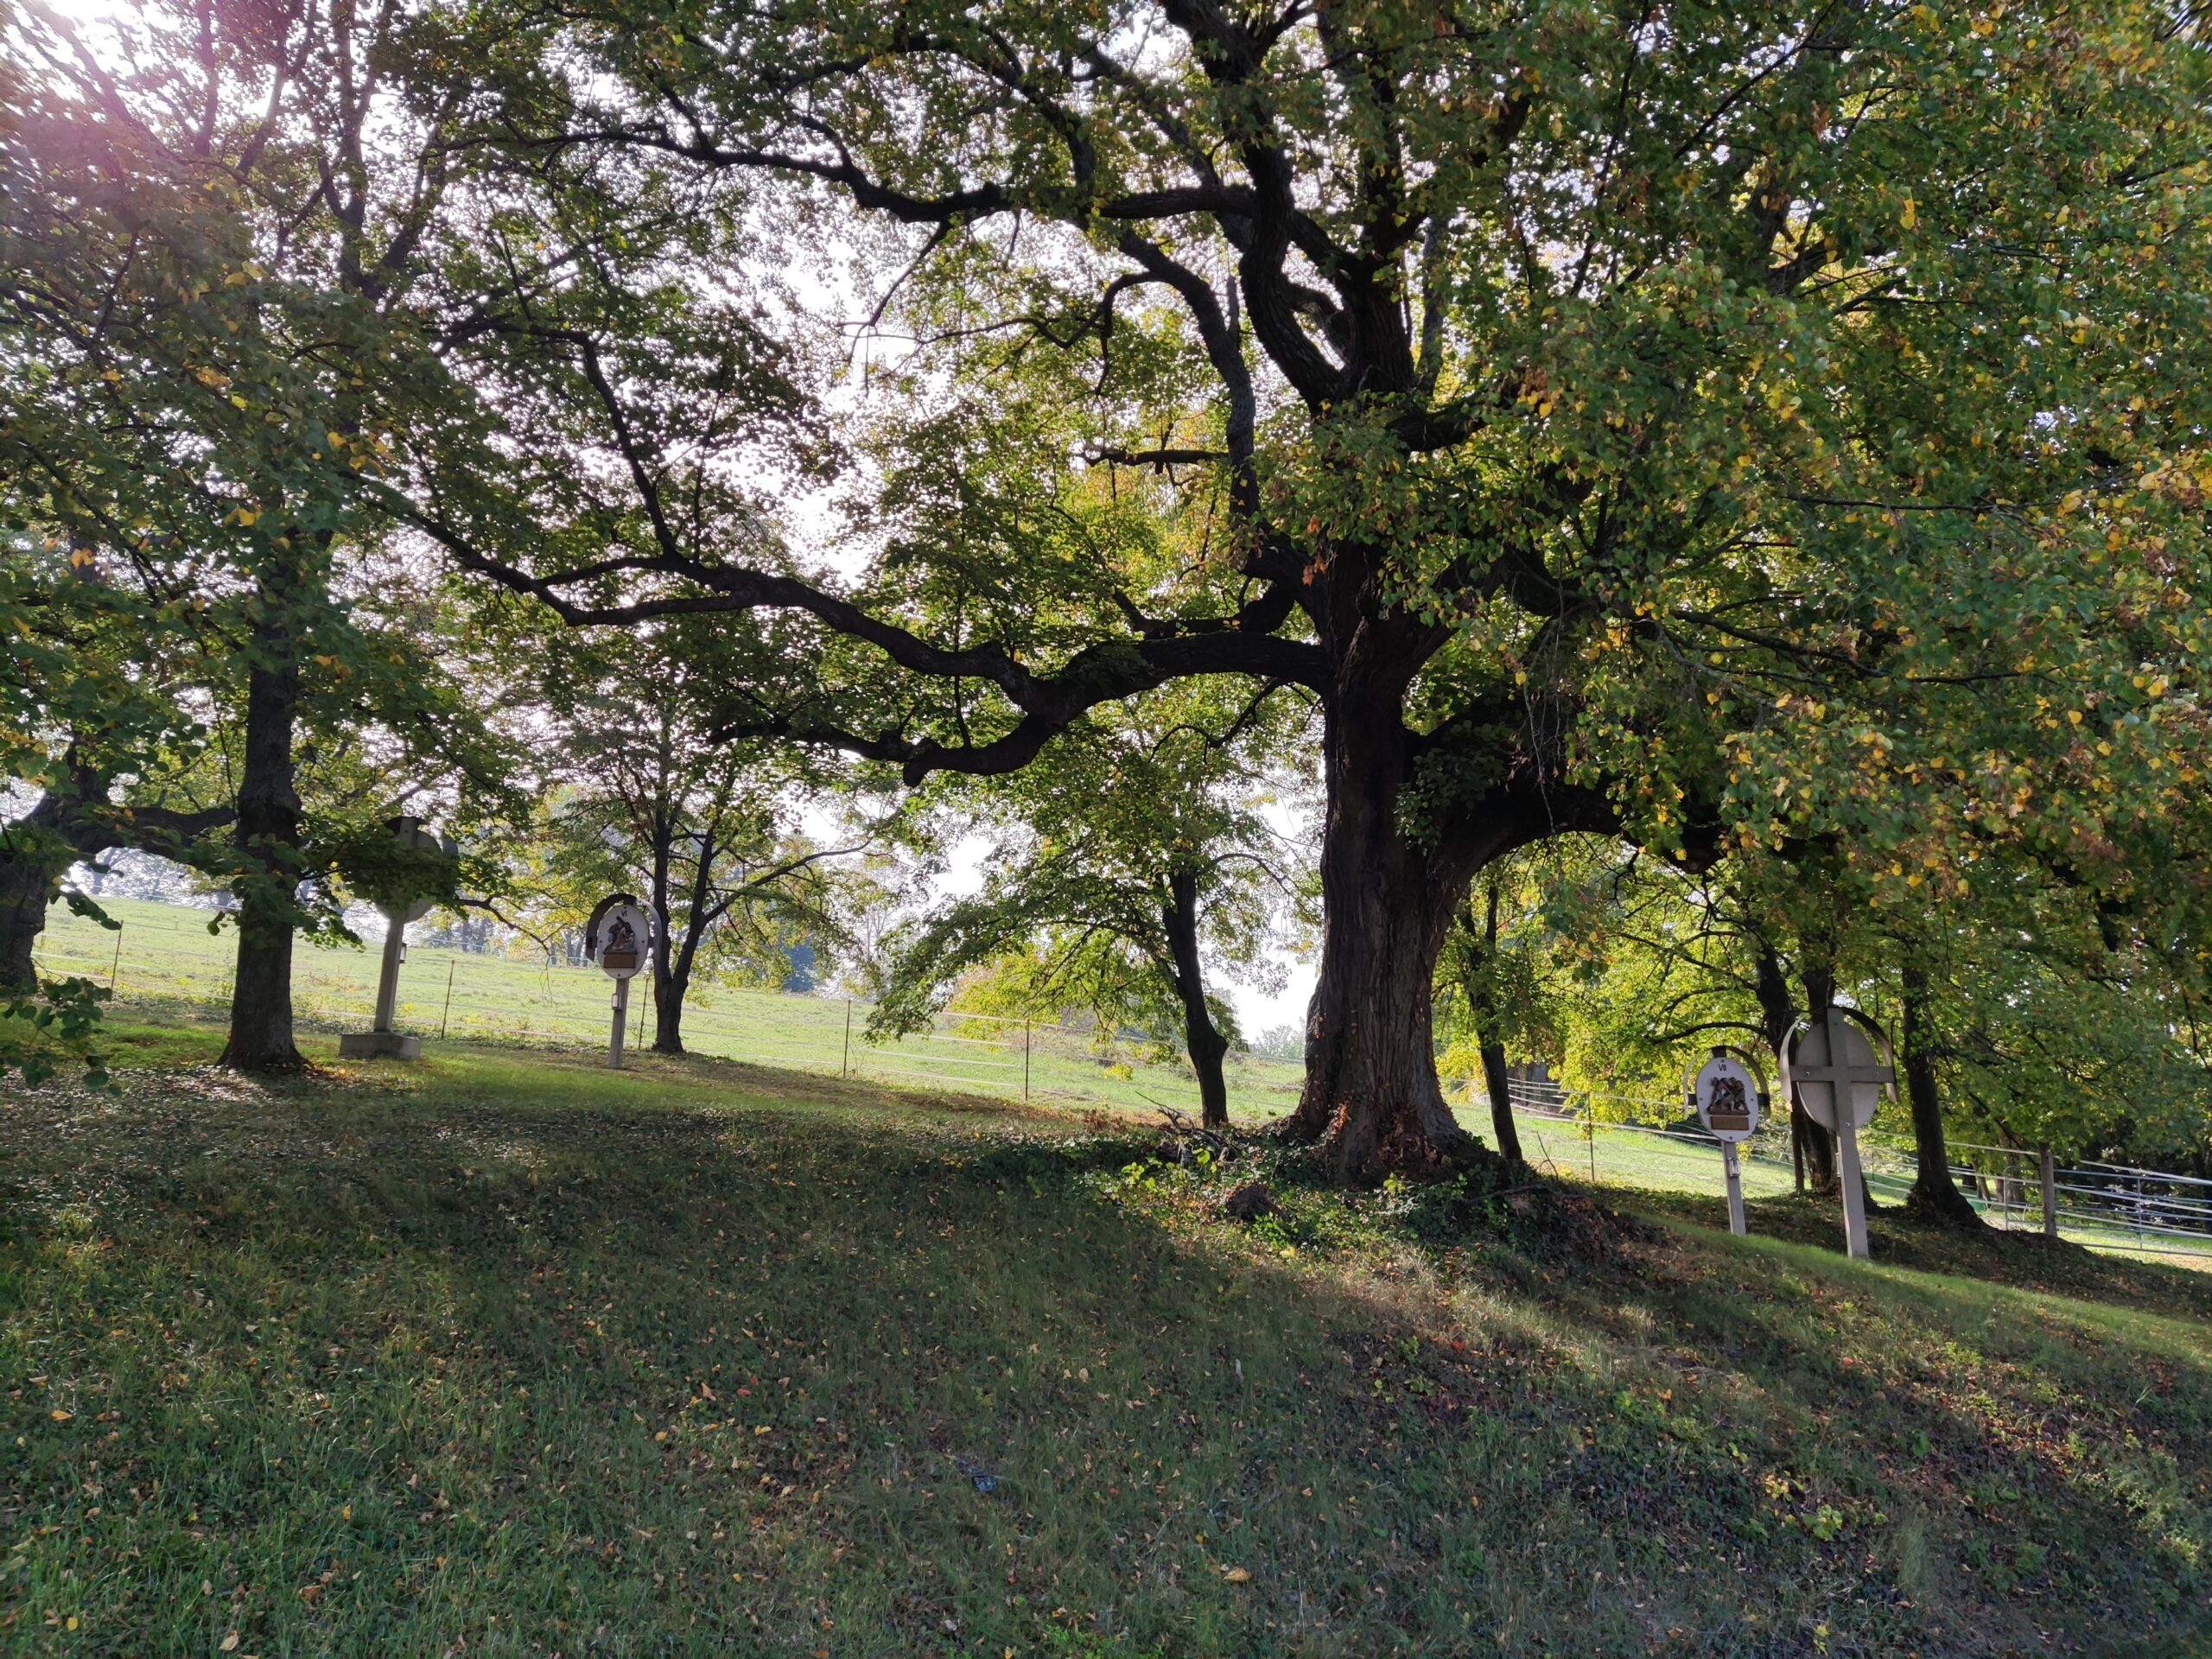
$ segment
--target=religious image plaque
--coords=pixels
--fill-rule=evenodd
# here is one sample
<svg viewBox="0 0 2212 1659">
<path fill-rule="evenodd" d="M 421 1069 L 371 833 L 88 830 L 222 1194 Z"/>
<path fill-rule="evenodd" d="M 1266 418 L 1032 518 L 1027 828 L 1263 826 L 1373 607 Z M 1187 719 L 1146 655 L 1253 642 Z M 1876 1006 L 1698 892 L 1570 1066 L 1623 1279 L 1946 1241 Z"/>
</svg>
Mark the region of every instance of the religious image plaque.
<svg viewBox="0 0 2212 1659">
<path fill-rule="evenodd" d="M 652 918 L 629 893 L 616 893 L 601 901 L 591 915 L 585 931 L 585 952 L 589 960 L 615 981 L 609 1051 L 611 1068 L 620 1069 L 625 1039 L 630 982 L 648 963 L 653 940 Z"/>
<path fill-rule="evenodd" d="M 1690 1083 L 1690 1100 L 1702 1126 L 1720 1143 L 1732 1233 L 1740 1236 L 1746 1233 L 1738 1146 L 1757 1134 L 1767 1100 L 1764 1076 L 1748 1054 L 1732 1048 L 1717 1047 Z"/>
</svg>

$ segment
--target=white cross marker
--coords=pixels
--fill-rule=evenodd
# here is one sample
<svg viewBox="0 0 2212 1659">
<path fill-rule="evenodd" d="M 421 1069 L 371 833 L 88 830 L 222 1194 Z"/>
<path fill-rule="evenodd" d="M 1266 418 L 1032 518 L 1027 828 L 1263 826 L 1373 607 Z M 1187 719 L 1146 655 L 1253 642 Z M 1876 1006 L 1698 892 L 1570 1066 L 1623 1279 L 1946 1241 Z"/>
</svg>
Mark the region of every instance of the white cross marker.
<svg viewBox="0 0 2212 1659">
<path fill-rule="evenodd" d="M 1866 1102 L 1864 1121 L 1871 1121 L 1884 1087 L 1894 1088 L 1895 1071 L 1878 1057 L 1869 1039 L 1840 1007 L 1832 1005 L 1825 1012 L 1826 1058 L 1822 1063 L 1807 1064 L 1794 1058 L 1789 1072 L 1793 1084 L 1811 1084 L 1824 1086 L 1829 1096 L 1829 1112 L 1821 1112 L 1815 1093 L 1808 1090 L 1803 1104 L 1816 1119 L 1828 1118 L 1839 1139 L 1839 1164 L 1844 1198 L 1847 1255 L 1861 1260 L 1869 1256 L 1861 1168 L 1857 1140 L 1862 1092 Z"/>
</svg>

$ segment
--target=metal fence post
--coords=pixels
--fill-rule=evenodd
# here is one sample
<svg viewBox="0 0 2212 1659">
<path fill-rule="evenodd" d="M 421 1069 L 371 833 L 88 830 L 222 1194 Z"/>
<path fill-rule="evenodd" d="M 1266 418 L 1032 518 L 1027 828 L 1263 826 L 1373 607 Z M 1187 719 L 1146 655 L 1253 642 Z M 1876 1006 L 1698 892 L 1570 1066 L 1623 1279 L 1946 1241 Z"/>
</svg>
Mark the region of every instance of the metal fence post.
<svg viewBox="0 0 2212 1659">
<path fill-rule="evenodd" d="M 846 1000 L 844 1026 L 843 1046 L 841 1059 L 841 1079 L 848 1075 L 849 1065 L 850 1031 L 852 1014 L 852 999 L 849 996 Z"/>
<path fill-rule="evenodd" d="M 448 982 L 446 989 L 441 1020 L 440 1036 L 442 1040 L 447 1034 L 455 964 L 455 960 L 449 959 Z"/>
<path fill-rule="evenodd" d="M 119 923 L 117 927 L 114 951 L 111 960 L 110 993 L 111 1001 L 115 998 L 119 980 L 119 958 L 123 933 L 123 925 Z"/>
<path fill-rule="evenodd" d="M 2052 1147 L 2046 1143 L 2039 1148 L 2040 1182 L 2044 1232 L 2046 1238 L 2056 1239 L 2059 1236 L 2056 1198 L 2055 1161 Z"/>
<path fill-rule="evenodd" d="M 1028 1020 L 1024 1020 L 1023 1099 L 1026 1106 L 1030 1101 L 1031 1055 L 1032 1046 L 1032 1025 Z"/>
</svg>

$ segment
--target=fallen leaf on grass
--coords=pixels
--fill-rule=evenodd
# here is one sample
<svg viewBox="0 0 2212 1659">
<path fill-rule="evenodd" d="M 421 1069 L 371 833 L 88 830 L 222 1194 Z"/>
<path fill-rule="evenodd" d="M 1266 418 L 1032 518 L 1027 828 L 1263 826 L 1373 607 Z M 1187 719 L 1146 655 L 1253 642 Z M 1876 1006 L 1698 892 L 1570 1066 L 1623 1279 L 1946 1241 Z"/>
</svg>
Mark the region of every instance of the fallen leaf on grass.
<svg viewBox="0 0 2212 1659">
<path fill-rule="evenodd" d="M 1249 1582 L 1252 1575 L 1249 1571 L 1241 1567 L 1228 1568 L 1223 1575 L 1225 1581 L 1233 1584 L 1244 1584 Z"/>
</svg>

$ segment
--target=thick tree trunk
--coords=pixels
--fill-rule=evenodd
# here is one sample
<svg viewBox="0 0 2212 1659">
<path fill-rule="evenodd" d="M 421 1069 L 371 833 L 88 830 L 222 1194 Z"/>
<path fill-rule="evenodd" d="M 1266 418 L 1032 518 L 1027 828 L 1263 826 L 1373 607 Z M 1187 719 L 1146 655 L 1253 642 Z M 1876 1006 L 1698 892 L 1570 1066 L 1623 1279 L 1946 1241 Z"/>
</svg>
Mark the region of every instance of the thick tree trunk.
<svg viewBox="0 0 2212 1659">
<path fill-rule="evenodd" d="M 46 923 L 48 909 L 74 855 L 54 833 L 62 809 L 59 798 L 43 794 L 30 813 L 0 830 L 0 992 L 29 992 L 37 988 L 33 952 Z"/>
<path fill-rule="evenodd" d="M 244 761 L 237 802 L 237 823 L 241 849 L 258 868 L 238 884 L 242 901 L 229 1038 L 221 1063 L 249 1071 L 299 1069 L 305 1063 L 296 1047 L 290 980 L 296 925 L 302 810 L 296 787 L 293 749 L 299 686 L 289 638 L 280 628 L 261 630 L 256 639 L 264 660 L 250 672 Z"/>
<path fill-rule="evenodd" d="M 1454 1120 L 1436 1079 L 1432 1031 L 1433 974 L 1452 913 L 1473 872 L 1471 865 L 1417 845 L 1401 831 L 1398 799 L 1409 772 L 1408 745 L 1395 691 L 1385 706 L 1361 709 L 1347 696 L 1329 709 L 1324 745 L 1328 802 L 1321 857 L 1325 914 L 1319 983 L 1309 1007 L 1305 1084 L 1298 1107 L 1282 1127 L 1286 1136 L 1315 1145 L 1325 1168 L 1340 1182 L 1370 1185 L 1393 1171 L 1434 1175 L 1477 1160 L 1484 1150 Z"/>
<path fill-rule="evenodd" d="M 1907 1211 L 1919 1217 L 1955 1225 L 1980 1225 L 1979 1215 L 1951 1175 L 1935 1065 L 1933 1039 L 1926 1026 L 1929 986 L 1925 969 L 1908 959 L 1901 969 L 1903 1011 L 1901 1040 L 1907 1095 L 1916 1143 L 1916 1178 L 1906 1201 Z"/>
<path fill-rule="evenodd" d="M 1214 1023 L 1206 1002 L 1199 944 L 1197 876 L 1192 872 L 1178 871 L 1170 877 L 1167 895 L 1161 906 L 1161 920 L 1173 959 L 1175 986 L 1183 1011 L 1187 1050 L 1199 1090 L 1202 1122 L 1206 1128 L 1224 1128 L 1229 1124 L 1224 1064 L 1229 1045 Z"/>
</svg>

